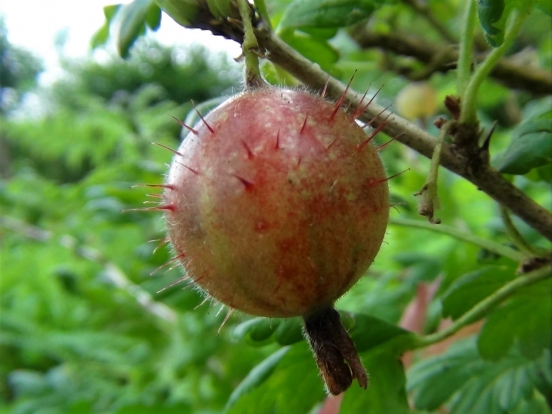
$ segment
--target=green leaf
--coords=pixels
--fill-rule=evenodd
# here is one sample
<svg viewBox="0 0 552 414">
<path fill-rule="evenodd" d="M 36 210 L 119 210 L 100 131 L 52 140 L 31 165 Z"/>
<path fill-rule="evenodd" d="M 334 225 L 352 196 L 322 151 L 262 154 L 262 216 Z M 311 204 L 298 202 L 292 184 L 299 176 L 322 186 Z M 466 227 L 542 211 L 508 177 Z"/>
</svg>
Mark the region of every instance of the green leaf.
<svg viewBox="0 0 552 414">
<path fill-rule="evenodd" d="M 443 404 L 472 376 L 476 377 L 483 368 L 482 362 L 476 363 L 479 357 L 473 339 L 453 344 L 446 354 L 431 358 L 426 359 L 414 365 L 407 373 L 408 382 L 408 390 L 413 391 L 415 408 L 422 410 L 432 410 L 436 409 Z"/>
<path fill-rule="evenodd" d="M 280 33 L 281 38 L 298 52 L 313 62 L 318 63 L 323 69 L 328 70 L 339 60 L 339 52 L 335 49 L 326 41 L 322 39 L 312 37 L 306 34 L 289 30 Z"/>
<path fill-rule="evenodd" d="M 361 356 L 364 365 L 370 373 L 370 383 L 367 390 L 361 389 L 357 384 L 353 384 L 349 390 L 345 393 L 340 412 L 354 414 L 380 414 L 384 413 L 403 414 L 410 413 L 405 387 L 406 381 L 404 369 L 399 356 L 393 352 L 388 350 L 378 350 Z"/>
<path fill-rule="evenodd" d="M 349 331 L 358 352 L 364 352 L 387 342 L 399 336 L 404 336 L 404 340 L 407 341 L 411 338 L 412 333 L 397 326 L 380 319 L 368 315 L 358 314 L 350 314 L 353 320 L 354 324 Z"/>
<path fill-rule="evenodd" d="M 197 15 L 198 11 L 198 2 L 195 0 L 155 0 L 159 7 L 179 24 L 183 26 L 187 26 L 191 24 L 195 19 Z"/>
<path fill-rule="evenodd" d="M 11 373 L 8 378 L 11 389 L 17 394 L 36 394 L 47 391 L 49 387 L 45 376 L 41 373 L 24 369 L 20 369 Z"/>
<path fill-rule="evenodd" d="M 161 22 L 161 14 L 162 16 L 161 9 L 154 3 L 152 3 L 147 11 L 145 20 L 146 24 L 150 30 L 155 31 L 159 29 Z"/>
<path fill-rule="evenodd" d="M 254 346 L 262 346 L 273 342 L 272 335 L 280 323 L 280 319 L 260 318 L 255 318 L 239 324 L 234 330 L 233 336 L 238 339 L 245 341 L 248 344 Z"/>
<path fill-rule="evenodd" d="M 295 318 L 289 318 L 281 321 L 274 333 L 274 337 L 277 342 L 281 345 L 290 345 L 294 344 L 303 340 L 302 326 L 302 322 L 301 318 L 297 317 Z"/>
<path fill-rule="evenodd" d="M 394 255 L 394 260 L 409 270 L 409 283 L 418 283 L 424 281 L 433 281 L 439 275 L 442 270 L 442 266 L 441 262 L 432 256 L 415 252 L 402 252 Z"/>
<path fill-rule="evenodd" d="M 145 34 L 145 26 L 146 16 L 153 3 L 153 0 L 135 0 L 132 2 L 124 5 L 117 11 L 117 17 L 118 25 L 116 35 L 116 44 L 119 55 L 123 57 L 127 57 L 129 53 L 130 48 L 140 35 Z"/>
<path fill-rule="evenodd" d="M 552 184 L 552 169 L 548 166 L 544 166 L 535 169 L 538 179 L 537 181 L 543 181 Z"/>
<path fill-rule="evenodd" d="M 254 342 L 262 342 L 270 338 L 281 321 L 267 318 L 263 318 L 249 328 L 248 333 L 248 337 Z"/>
<path fill-rule="evenodd" d="M 91 45 L 91 49 L 94 49 L 107 43 L 109 36 L 109 32 L 110 26 L 114 17 L 121 6 L 121 4 L 117 4 L 113 5 L 104 6 L 103 10 L 105 18 L 105 23 L 93 36 L 90 43 Z"/>
<path fill-rule="evenodd" d="M 480 24 L 484 32 L 486 39 L 491 46 L 496 47 L 500 46 L 503 42 L 504 38 L 504 33 L 506 21 L 508 14 L 505 10 L 506 9 L 504 0 L 477 0 L 477 8 Z"/>
<path fill-rule="evenodd" d="M 327 28 L 337 28 L 350 26 L 362 20 L 367 19 L 376 8 L 379 1 L 369 0 L 295 0 L 286 9 L 280 23 L 280 28 L 300 28 L 304 27 Z"/>
<path fill-rule="evenodd" d="M 527 120 L 540 117 L 545 115 L 551 111 L 552 105 L 552 96 L 548 96 L 543 98 L 535 100 L 530 101 L 522 110 L 522 119 Z"/>
<path fill-rule="evenodd" d="M 115 414 L 177 414 L 187 414 L 192 412 L 188 406 L 182 405 L 175 405 L 171 406 L 161 405 L 153 405 L 133 404 L 121 408 L 117 410 Z"/>
<path fill-rule="evenodd" d="M 248 381 L 260 365 L 253 370 L 232 395 L 225 410 L 229 414 L 247 414 L 270 413 L 276 414 L 303 413 L 309 412 L 315 404 L 324 398 L 324 388 L 319 376 L 310 351 L 306 344 L 302 342 L 291 347 L 286 347 L 274 354 L 270 358 L 274 357 L 278 361 L 271 361 L 267 374 L 262 374 L 262 381 L 253 381 L 253 386 L 248 385 L 247 392 L 237 392 L 244 382 Z M 261 365 L 268 361 L 267 358 Z"/>
<path fill-rule="evenodd" d="M 109 36 L 109 24 L 106 22 L 92 37 L 90 44 L 91 49 L 94 49 L 107 43 Z"/>
<path fill-rule="evenodd" d="M 480 23 L 487 41 L 492 47 L 498 47 L 503 44 L 507 23 L 511 15 L 514 10 L 527 15 L 532 11 L 539 0 L 477 0 L 477 9 Z M 550 6 L 543 6 L 545 10 L 550 9 Z M 543 2 L 549 0 L 541 0 Z"/>
<path fill-rule="evenodd" d="M 122 5 L 120 4 L 117 4 L 113 5 L 108 5 L 103 8 L 104 15 L 106 19 L 107 22 L 111 22 L 113 18 L 116 14 L 119 9 Z"/>
<path fill-rule="evenodd" d="M 443 316 L 455 319 L 461 316 L 479 302 L 496 291 L 505 284 L 516 277 L 512 268 L 501 266 L 489 266 L 464 275 L 454 281 L 447 291 L 443 295 L 441 299 L 443 307 Z"/>
<path fill-rule="evenodd" d="M 466 385 L 458 395 L 452 401 L 452 411 L 459 414 L 480 412 L 481 413 L 498 413 L 509 412 L 519 404 L 523 398 L 528 398 L 532 390 L 532 384 L 529 379 L 529 373 L 525 365 L 526 361 L 518 358 L 513 360 L 513 358 L 498 364 L 489 366 L 476 377 L 470 381 L 467 381 Z"/>
<path fill-rule="evenodd" d="M 552 110 L 536 118 L 530 119 L 518 127 L 513 134 L 512 140 L 509 146 L 499 159 L 498 166 L 498 170 L 503 173 L 521 175 L 528 173 L 531 169 L 546 166 L 552 164 Z"/>
<path fill-rule="evenodd" d="M 550 409 L 543 398 L 533 398 L 528 401 L 522 400 L 516 411 L 512 414 L 550 414 Z"/>
<path fill-rule="evenodd" d="M 338 28 L 327 28 L 307 27 L 303 27 L 302 26 L 301 31 L 315 38 L 317 38 L 323 40 L 328 40 L 332 38 L 337 34 L 338 30 Z"/>
<path fill-rule="evenodd" d="M 523 290 L 510 300 L 506 305 L 492 313 L 486 321 L 480 332 L 477 343 L 480 354 L 484 359 L 497 360 L 506 356 L 513 344 L 517 342 L 520 351 L 526 358 L 533 359 L 539 358 L 545 349 L 548 349 L 552 341 L 552 298 L 550 294 L 552 290 L 552 283 L 547 280 L 532 287 L 528 290 Z"/>
<path fill-rule="evenodd" d="M 231 11 L 230 0 L 207 0 L 207 4 L 210 12 L 216 18 L 225 18 L 231 16 Z"/>
<path fill-rule="evenodd" d="M 92 402 L 88 401 L 78 401 L 71 406 L 66 413 L 67 414 L 91 414 L 94 412 Z"/>
<path fill-rule="evenodd" d="M 524 399 L 529 401 L 534 397 L 539 378 L 550 376 L 549 355 L 545 354 L 538 361 L 530 361 L 520 355 L 512 354 L 496 363 L 479 358 L 474 337 L 456 343 L 449 348 L 445 354 L 423 360 L 412 367 L 409 371 L 407 377 L 408 390 L 412 392 L 415 408 L 422 410 L 434 410 L 448 402 L 451 414 L 496 413 L 515 413 L 526 406 Z"/>
<path fill-rule="evenodd" d="M 544 357 L 536 362 L 538 363 L 537 367 L 532 373 L 531 377 L 536 389 L 545 397 L 547 401 L 552 401 L 552 350 L 548 349 L 545 353 Z"/>
<path fill-rule="evenodd" d="M 539 9 L 545 13 L 550 16 L 552 16 L 552 2 L 549 0 L 535 0 L 536 5 Z"/>
</svg>

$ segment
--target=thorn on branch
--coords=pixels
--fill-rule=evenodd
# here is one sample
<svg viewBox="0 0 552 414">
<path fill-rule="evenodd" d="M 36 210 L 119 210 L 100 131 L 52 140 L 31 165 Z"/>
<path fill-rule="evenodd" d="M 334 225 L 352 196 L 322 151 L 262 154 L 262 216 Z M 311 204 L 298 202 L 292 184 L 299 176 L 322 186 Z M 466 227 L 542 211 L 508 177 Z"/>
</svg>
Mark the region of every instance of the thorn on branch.
<svg viewBox="0 0 552 414">
<path fill-rule="evenodd" d="M 496 127 L 497 123 L 497 121 L 494 121 L 492 125 L 490 130 L 484 140 L 481 146 L 481 151 L 484 152 L 489 153 L 489 149 L 490 141 Z"/>
</svg>

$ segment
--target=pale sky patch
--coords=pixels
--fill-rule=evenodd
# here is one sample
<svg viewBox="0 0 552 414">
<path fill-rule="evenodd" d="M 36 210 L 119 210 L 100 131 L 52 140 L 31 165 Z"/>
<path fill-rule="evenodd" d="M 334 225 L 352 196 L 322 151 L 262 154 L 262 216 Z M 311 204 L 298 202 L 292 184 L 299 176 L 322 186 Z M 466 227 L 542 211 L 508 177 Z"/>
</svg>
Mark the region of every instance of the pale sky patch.
<svg viewBox="0 0 552 414">
<path fill-rule="evenodd" d="M 89 46 L 92 35 L 104 24 L 103 6 L 119 2 L 115 0 L 1 0 L 0 5 L 0 14 L 5 20 L 8 31 L 8 37 L 11 43 L 26 49 L 43 59 L 47 69 L 41 78 L 41 83 L 48 83 L 58 77 L 61 73 L 54 38 L 63 31 L 67 31 L 67 40 L 62 51 L 68 57 L 84 57 L 91 53 Z M 202 44 L 214 52 L 226 53 L 230 57 L 238 57 L 241 49 L 237 43 L 214 35 L 206 31 L 185 29 L 178 25 L 168 16 L 163 14 L 161 28 L 150 36 L 166 45 L 184 45 L 194 43 Z M 110 45 L 108 50 L 114 51 L 114 46 Z"/>
</svg>

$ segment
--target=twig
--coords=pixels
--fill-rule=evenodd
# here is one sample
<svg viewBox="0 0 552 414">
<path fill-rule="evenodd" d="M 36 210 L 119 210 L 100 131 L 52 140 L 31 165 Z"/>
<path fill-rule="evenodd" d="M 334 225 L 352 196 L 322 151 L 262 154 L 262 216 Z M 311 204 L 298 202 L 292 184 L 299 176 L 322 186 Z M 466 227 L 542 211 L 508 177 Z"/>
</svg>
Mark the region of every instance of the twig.
<svg viewBox="0 0 552 414">
<path fill-rule="evenodd" d="M 388 34 L 371 32 L 365 28 L 361 28 L 350 33 L 353 38 L 362 48 L 378 48 L 396 53 L 401 55 L 413 57 L 425 64 L 432 64 L 436 62 L 441 62 L 440 66 L 433 66 L 434 72 L 446 72 L 455 68 L 460 53 L 449 45 L 433 43 L 409 34 L 399 33 Z M 513 62 L 511 58 L 501 58 L 489 74 L 509 88 L 525 90 L 537 95 L 548 94 L 552 93 L 552 72 L 529 66 L 521 66 Z M 487 54 L 477 54 L 472 58 L 476 62 L 482 62 Z"/>
<path fill-rule="evenodd" d="M 462 97 L 461 104 L 462 106 L 460 120 L 461 124 L 477 124 L 477 94 L 481 85 L 495 66 L 510 47 L 519 33 L 521 27 L 527 16 L 528 12 L 519 12 L 515 9 L 510 17 L 511 23 L 506 32 L 502 45 L 492 50 L 483 62 L 478 66 L 470 80 Z"/>
<path fill-rule="evenodd" d="M 518 251 L 506 246 L 487 239 L 479 237 L 470 232 L 465 232 L 451 226 L 443 225 L 436 226 L 421 220 L 415 220 L 403 218 L 393 218 L 388 221 L 392 225 L 412 227 L 431 231 L 451 236 L 455 238 L 472 244 L 504 257 L 508 258 L 518 263 L 523 262 L 532 255 Z"/>
<path fill-rule="evenodd" d="M 444 141 L 450 125 L 450 121 L 444 123 L 441 127 L 431 160 L 431 163 L 429 172 L 425 182 L 421 190 L 413 195 L 419 196 L 418 209 L 418 213 L 423 216 L 428 217 L 429 222 L 433 224 L 441 224 L 441 219 L 434 219 L 435 210 L 439 208 L 439 201 L 437 187 L 441 153 Z"/>
<path fill-rule="evenodd" d="M 258 43 L 253 30 L 251 19 L 251 13 L 250 6 L 247 0 L 237 0 L 244 30 L 244 38 L 242 46 L 243 54 L 245 57 L 245 79 L 246 87 L 251 88 L 260 87 L 266 84 L 265 83 L 262 78 L 259 66 L 258 49 Z"/>
<path fill-rule="evenodd" d="M 510 282 L 480 302 L 446 328 L 436 333 L 416 338 L 413 345 L 410 349 L 422 348 L 440 342 L 456 333 L 462 328 L 482 318 L 491 310 L 496 306 L 523 288 L 529 286 L 547 279 L 552 278 L 552 266 L 546 266 L 539 269 L 521 276 Z"/>
<path fill-rule="evenodd" d="M 476 171 L 470 170 L 468 160 L 452 150 L 449 144 L 444 143 L 441 154 L 441 165 L 453 172 L 467 179 L 499 203 L 507 207 L 514 213 L 546 238 L 552 241 L 552 214 L 529 197 L 523 192 L 505 179 L 499 172 L 486 165 Z M 328 79 L 328 75 L 321 70 L 319 66 L 302 56 L 269 31 L 259 29 L 257 33 L 257 38 L 261 47 L 269 52 L 268 57 L 272 62 L 280 66 L 305 84 L 316 90 L 321 90 L 328 80 L 327 95 L 337 100 L 345 91 L 344 84 L 332 78 Z M 382 130 L 390 136 L 397 136 L 397 140 L 417 151 L 428 158 L 432 156 L 436 142 L 433 136 L 397 115 L 387 118 L 386 125 Z M 387 111 L 379 105 L 373 102 L 359 119 L 368 122 L 382 112 L 380 119 L 384 119 Z M 358 92 L 350 89 L 347 95 L 347 104 L 351 102 L 354 109 L 359 103 Z"/>
<path fill-rule="evenodd" d="M 57 236 L 52 232 L 33 226 L 11 217 L 0 217 L 0 226 L 21 234 L 29 238 L 42 242 L 50 242 L 56 237 L 60 245 L 75 253 L 76 255 L 103 266 L 105 275 L 111 283 L 131 296 L 147 311 L 155 316 L 171 323 L 176 322 L 177 318 L 176 314 L 172 309 L 161 303 L 154 301 L 150 293 L 144 290 L 130 281 L 121 269 L 104 256 L 101 252 L 91 247 L 80 244 L 78 240 L 68 234 Z"/>
<path fill-rule="evenodd" d="M 470 79 L 473 54 L 473 44 L 476 22 L 476 9 L 474 0 L 470 0 L 467 2 L 464 20 L 464 25 L 461 38 L 458 61 L 457 78 L 457 90 L 458 96 L 463 96 Z"/>
<path fill-rule="evenodd" d="M 533 256 L 540 256 L 546 253 L 539 251 L 529 244 L 525 239 L 519 232 L 515 226 L 513 222 L 509 213 L 508 209 L 501 205 L 499 207 L 500 214 L 506 230 L 506 233 L 510 239 L 518 249 L 528 255 Z"/>
</svg>

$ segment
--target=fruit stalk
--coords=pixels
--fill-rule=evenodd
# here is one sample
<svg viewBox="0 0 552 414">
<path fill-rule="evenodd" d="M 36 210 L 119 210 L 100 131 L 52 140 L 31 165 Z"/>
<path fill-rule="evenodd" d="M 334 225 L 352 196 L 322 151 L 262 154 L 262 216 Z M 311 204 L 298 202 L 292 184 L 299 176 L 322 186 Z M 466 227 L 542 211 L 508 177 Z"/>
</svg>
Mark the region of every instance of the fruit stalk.
<svg viewBox="0 0 552 414">
<path fill-rule="evenodd" d="M 353 342 L 341 321 L 339 313 L 331 306 L 304 316 L 304 334 L 310 345 L 319 369 L 329 393 L 337 395 L 348 389 L 355 377 L 362 388 L 366 389 L 368 384 L 368 375 L 361 362 Z"/>
<path fill-rule="evenodd" d="M 258 43 L 252 27 L 251 18 L 251 9 L 247 0 L 238 0 L 238 5 L 243 24 L 244 32 L 244 40 L 242 46 L 243 55 L 245 58 L 245 68 L 246 88 L 252 88 L 265 86 L 266 84 L 262 78 L 259 67 L 259 60 L 258 56 L 255 52 L 258 48 Z"/>
</svg>

